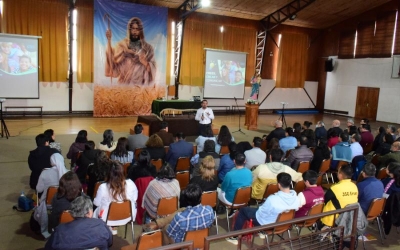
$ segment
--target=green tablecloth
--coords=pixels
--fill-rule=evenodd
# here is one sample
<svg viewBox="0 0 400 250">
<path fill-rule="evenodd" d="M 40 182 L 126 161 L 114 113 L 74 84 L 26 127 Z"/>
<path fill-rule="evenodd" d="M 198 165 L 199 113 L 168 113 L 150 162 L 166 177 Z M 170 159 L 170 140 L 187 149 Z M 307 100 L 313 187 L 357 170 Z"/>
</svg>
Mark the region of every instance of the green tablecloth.
<svg viewBox="0 0 400 250">
<path fill-rule="evenodd" d="M 197 109 L 201 107 L 201 102 L 199 101 L 178 100 L 170 100 L 166 101 L 158 100 L 153 100 L 152 105 L 152 113 L 159 115 L 162 110 L 167 108 L 180 109 Z"/>
</svg>

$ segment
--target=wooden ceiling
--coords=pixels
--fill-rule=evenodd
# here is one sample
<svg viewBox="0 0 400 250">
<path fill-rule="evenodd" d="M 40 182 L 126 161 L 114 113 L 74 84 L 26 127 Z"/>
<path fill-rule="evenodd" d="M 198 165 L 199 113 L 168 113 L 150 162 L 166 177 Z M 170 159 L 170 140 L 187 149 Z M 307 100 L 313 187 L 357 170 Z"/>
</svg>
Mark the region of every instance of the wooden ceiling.
<svg viewBox="0 0 400 250">
<path fill-rule="evenodd" d="M 298 13 L 296 20 L 288 20 L 283 24 L 309 28 L 323 29 L 367 11 L 390 1 L 391 0 L 317 0 Z M 208 13 L 218 15 L 241 18 L 245 19 L 260 20 L 284 6 L 293 0 L 211 0 L 211 5 L 206 8 L 201 8 L 196 12 Z M 131 2 L 148 5 L 168 7 L 174 9 L 178 8 L 185 0 L 124 0 Z"/>
</svg>

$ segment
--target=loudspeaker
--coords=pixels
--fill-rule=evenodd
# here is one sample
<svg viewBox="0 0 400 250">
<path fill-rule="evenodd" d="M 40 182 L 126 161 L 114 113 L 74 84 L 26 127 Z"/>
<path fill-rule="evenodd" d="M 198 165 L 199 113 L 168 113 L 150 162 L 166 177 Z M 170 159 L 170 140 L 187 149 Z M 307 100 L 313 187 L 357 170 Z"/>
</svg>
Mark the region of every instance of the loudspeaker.
<svg viewBox="0 0 400 250">
<path fill-rule="evenodd" d="M 325 72 L 332 72 L 334 68 L 333 63 L 333 59 L 328 59 L 330 60 L 326 60 L 325 63 Z"/>
</svg>

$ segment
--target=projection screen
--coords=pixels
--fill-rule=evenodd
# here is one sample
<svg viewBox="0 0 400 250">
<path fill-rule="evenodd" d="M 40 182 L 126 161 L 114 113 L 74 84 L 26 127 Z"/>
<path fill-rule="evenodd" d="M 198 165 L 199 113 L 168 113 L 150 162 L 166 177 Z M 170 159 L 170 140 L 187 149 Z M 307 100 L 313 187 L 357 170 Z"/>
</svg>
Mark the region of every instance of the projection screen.
<svg viewBox="0 0 400 250">
<path fill-rule="evenodd" d="M 39 88 L 38 65 L 38 37 L 36 36 L 31 36 L 8 34 L 0 34 L 0 98 L 7 98 L 35 99 L 39 98 Z"/>
<path fill-rule="evenodd" d="M 206 62 L 205 67 L 204 98 L 212 98 L 231 99 L 236 98 L 243 99 L 244 97 L 245 77 L 247 53 L 243 52 L 210 49 L 206 48 Z"/>
</svg>

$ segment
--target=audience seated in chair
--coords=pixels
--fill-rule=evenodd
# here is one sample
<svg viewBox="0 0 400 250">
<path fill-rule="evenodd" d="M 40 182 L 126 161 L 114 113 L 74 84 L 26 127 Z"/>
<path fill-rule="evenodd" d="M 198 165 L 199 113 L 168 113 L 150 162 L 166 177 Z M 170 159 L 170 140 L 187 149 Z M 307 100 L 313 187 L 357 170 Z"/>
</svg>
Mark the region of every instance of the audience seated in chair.
<svg viewBox="0 0 400 250">
<path fill-rule="evenodd" d="M 270 161 L 271 150 L 274 149 L 280 149 L 280 140 L 273 138 L 272 140 L 268 142 L 267 147 L 265 151 L 266 155 L 266 163 L 269 163 Z M 297 141 L 295 138 L 296 144 L 297 147 Z M 291 149 L 287 150 L 288 151 Z"/>
<path fill-rule="evenodd" d="M 328 159 L 330 159 L 331 155 L 331 152 L 328 146 L 327 145 L 327 139 L 325 138 L 321 138 L 319 141 L 318 145 L 315 149 L 314 152 L 314 156 L 310 163 L 310 170 L 312 170 L 316 172 L 319 172 L 319 169 L 323 160 Z"/>
<path fill-rule="evenodd" d="M 47 129 L 44 133 L 47 137 L 49 141 L 49 147 L 52 148 L 56 149 L 61 153 L 62 153 L 61 150 L 62 152 L 61 148 L 61 144 L 60 143 L 55 141 L 55 134 L 53 129 Z"/>
<path fill-rule="evenodd" d="M 285 137 L 285 131 L 282 127 L 282 121 L 280 120 L 276 120 L 274 124 L 275 129 L 270 132 L 267 136 L 266 139 L 267 141 L 271 141 L 272 138 L 275 138 L 279 140 Z"/>
<path fill-rule="evenodd" d="M 96 158 L 95 164 L 88 167 L 87 176 L 88 176 L 87 189 L 87 195 L 91 197 L 93 199 L 95 184 L 100 181 L 105 181 L 107 177 L 109 174 L 111 163 L 111 161 L 105 152 L 106 151 L 98 151 Z"/>
<path fill-rule="evenodd" d="M 385 134 L 383 137 L 383 142 L 379 144 L 378 148 L 375 150 L 375 154 L 378 154 L 382 156 L 387 154 L 390 153 L 391 146 L 394 142 L 394 140 L 391 134 Z"/>
<path fill-rule="evenodd" d="M 361 182 L 357 183 L 358 193 L 358 201 L 365 215 L 368 213 L 368 210 L 371 203 L 375 198 L 382 198 L 382 194 L 384 193 L 384 187 L 381 181 L 375 178 L 376 168 L 372 163 L 367 163 L 364 167 L 361 173 L 364 178 Z"/>
<path fill-rule="evenodd" d="M 335 133 L 337 137 L 338 136 L 344 131 L 340 128 L 340 121 L 338 120 L 333 120 L 332 123 L 332 128 L 328 129 L 327 133 L 328 139 L 335 136 Z"/>
<path fill-rule="evenodd" d="M 308 141 L 307 137 L 301 135 L 299 139 L 298 137 L 298 147 L 290 152 L 290 154 L 288 158 L 287 159 L 288 164 L 294 169 L 297 170 L 298 164 L 303 161 L 311 161 L 314 155 L 312 151 L 307 147 Z"/>
<path fill-rule="evenodd" d="M 47 189 L 52 186 L 58 186 L 60 179 L 64 174 L 68 172 L 68 171 L 65 167 L 64 163 L 64 159 L 62 155 L 58 153 L 56 153 L 51 156 L 50 161 L 52 167 L 44 169 L 40 175 L 36 188 L 37 193 L 42 193 L 40 199 L 40 203 L 34 212 L 34 217 L 39 223 L 41 227 L 41 234 L 47 239 L 50 235 L 48 231 L 48 219 L 46 199 L 47 197 Z"/>
<path fill-rule="evenodd" d="M 280 149 L 272 149 L 270 155 L 270 162 L 265 164 L 260 164 L 252 173 L 252 180 L 253 178 L 252 187 L 252 193 L 251 197 L 258 200 L 262 199 L 266 188 L 269 183 L 276 183 L 276 178 L 278 174 L 283 172 L 288 173 L 291 177 L 293 181 L 297 182 L 302 180 L 302 174 L 295 171 L 291 167 L 281 163 L 283 156 L 283 151 Z"/>
<path fill-rule="evenodd" d="M 197 146 L 197 151 L 199 152 L 203 151 L 204 147 L 204 145 L 205 141 L 210 140 L 214 141 L 215 145 L 217 143 L 216 139 L 213 134 L 213 132 L 211 128 L 211 126 L 209 126 L 202 130 L 200 136 L 195 139 L 195 143 Z M 214 150 L 212 151 L 215 151 L 215 147 Z"/>
<path fill-rule="evenodd" d="M 322 138 L 328 138 L 327 131 L 325 128 L 325 125 L 323 121 L 318 121 L 316 125 L 315 134 L 317 142 Z"/>
<path fill-rule="evenodd" d="M 383 144 L 383 138 L 386 133 L 386 131 L 384 127 L 380 126 L 377 131 L 378 131 L 373 142 L 373 144 L 372 151 L 376 151 L 376 150 L 379 146 L 382 142 Z"/>
<path fill-rule="evenodd" d="M 235 167 L 234 159 L 237 152 L 237 144 L 234 142 L 230 142 L 228 146 L 229 150 L 230 153 L 222 156 L 222 157 L 220 160 L 220 162 L 218 170 L 218 175 L 219 183 L 222 183 L 224 179 L 226 174 Z"/>
<path fill-rule="evenodd" d="M 301 133 L 301 135 L 306 136 L 308 140 L 308 147 L 315 147 L 316 145 L 315 133 L 314 132 L 310 127 L 312 124 L 312 122 L 308 121 L 304 121 L 302 128 L 303 129 Z"/>
<path fill-rule="evenodd" d="M 137 161 L 129 167 L 128 172 L 128 176 L 126 176 L 134 182 L 139 178 L 143 177 L 147 177 L 151 176 L 155 178 L 157 173 L 156 167 L 155 166 L 151 164 L 150 153 L 146 150 L 142 150 Z"/>
<path fill-rule="evenodd" d="M 83 151 L 84 151 L 87 140 L 87 131 L 85 130 L 80 130 L 78 133 L 74 143 L 72 143 L 66 156 L 67 156 L 68 159 L 71 159 L 71 169 L 74 167 L 77 160 L 77 153 Z"/>
<path fill-rule="evenodd" d="M 391 145 L 391 152 L 383 156 L 380 156 L 378 159 L 379 165 L 378 169 L 385 167 L 386 167 L 389 160 L 389 159 L 393 159 L 397 162 L 400 162 L 400 142 L 396 141 Z"/>
<path fill-rule="evenodd" d="M 360 129 L 360 133 L 361 137 L 360 144 L 363 148 L 364 147 L 368 144 L 369 144 L 373 143 L 374 139 L 373 135 L 372 134 L 368 128 L 369 128 L 369 125 L 365 124 L 363 124 Z"/>
<path fill-rule="evenodd" d="M 215 151 L 215 142 L 211 140 L 206 140 L 205 143 L 203 151 L 199 152 L 198 155 L 198 162 L 193 165 L 194 167 L 192 173 L 193 176 L 197 176 L 201 174 L 199 172 L 200 170 L 200 165 L 203 159 L 208 156 L 212 157 L 214 161 L 214 166 L 219 166 L 220 162 L 220 155 L 216 152 Z"/>
<path fill-rule="evenodd" d="M 201 159 L 198 175 L 194 176 L 190 181 L 190 183 L 194 183 L 199 185 L 202 191 L 202 192 L 218 190 L 217 189 L 219 183 L 218 178 L 215 174 L 215 167 L 216 163 L 213 157 L 209 155 Z"/>
<path fill-rule="evenodd" d="M 174 138 L 172 134 L 168 132 L 168 122 L 163 121 L 161 124 L 161 129 L 156 134 L 162 139 L 164 147 L 165 146 L 169 146 L 174 142 Z"/>
<path fill-rule="evenodd" d="M 246 157 L 245 167 L 249 169 L 250 169 L 255 165 L 257 165 L 265 163 L 266 159 L 266 153 L 262 150 L 260 148 L 262 143 L 262 139 L 259 137 L 254 137 L 253 142 L 253 148 L 244 152 L 244 154 Z"/>
<path fill-rule="evenodd" d="M 352 174 L 353 176 L 353 171 L 351 165 L 347 164 L 341 167 L 338 172 L 338 176 L 339 182 L 331 186 L 329 190 L 325 193 L 324 198 L 325 205 L 323 211 L 326 212 L 335 210 L 343 208 L 348 205 L 358 202 L 358 191 L 357 187 L 351 180 Z M 331 227 L 334 225 L 334 215 L 330 216 L 326 216 L 321 219 L 322 225 L 320 225 L 321 229 L 323 225 Z"/>
<path fill-rule="evenodd" d="M 384 186 L 384 194 L 383 196 L 387 198 L 393 193 L 395 193 L 400 192 L 400 163 L 396 162 L 390 162 L 387 168 L 387 172 L 389 176 L 389 177 L 382 180 L 382 182 Z"/>
<path fill-rule="evenodd" d="M 82 184 L 83 184 L 87 181 L 86 180 L 88 169 L 90 165 L 94 165 L 98 156 L 101 150 L 95 149 L 95 142 L 90 140 L 86 142 L 84 151 L 80 153 L 80 157 L 77 159 L 76 163 L 75 172 L 78 176 L 78 177 Z"/>
<path fill-rule="evenodd" d="M 334 170 L 335 169 L 337 168 L 338 161 L 352 162 L 352 151 L 350 146 L 348 142 L 348 134 L 342 132 L 339 137 L 339 141 L 332 149 L 332 161 L 333 159 L 331 166 Z"/>
<path fill-rule="evenodd" d="M 235 222 L 234 229 L 236 231 L 242 229 L 245 221 L 252 219 L 254 226 L 265 225 L 273 223 L 276 221 L 278 214 L 286 210 L 295 209 L 293 210 L 298 210 L 300 203 L 299 199 L 295 191 L 290 189 L 291 184 L 292 180 L 290 175 L 287 173 L 279 173 L 277 176 L 277 180 L 279 191 L 274 195 L 269 196 L 263 204 L 259 208 L 247 207 L 241 208 Z M 230 243 L 237 244 L 237 237 L 232 237 L 227 239 Z"/>
<path fill-rule="evenodd" d="M 226 174 L 224 180 L 221 185 L 221 188 L 218 188 L 218 198 L 223 202 L 228 205 L 232 204 L 236 191 L 239 187 L 251 186 L 252 180 L 252 174 L 250 170 L 244 167 L 246 160 L 245 155 L 238 153 L 235 157 L 234 161 L 236 166 L 231 171 Z"/>
<path fill-rule="evenodd" d="M 354 157 L 361 155 L 363 155 L 363 149 L 361 145 L 359 143 L 361 139 L 361 136 L 357 133 L 353 133 L 355 134 L 351 135 L 350 142 L 351 143 L 350 146 L 352 153 L 352 159 L 354 159 Z"/>
<path fill-rule="evenodd" d="M 168 152 L 166 156 L 166 160 L 175 171 L 177 161 L 179 157 L 189 157 L 189 158 L 193 156 L 193 144 L 189 143 L 185 141 L 185 135 L 181 132 L 180 132 L 176 134 L 176 142 L 171 144 L 169 148 Z"/>
<path fill-rule="evenodd" d="M 46 243 L 45 248 L 46 250 L 67 249 L 91 249 L 96 247 L 100 249 L 109 249 L 113 242 L 112 233 L 104 221 L 92 218 L 93 214 L 93 205 L 89 197 L 84 195 L 76 197 L 71 203 L 71 208 L 70 212 L 74 219 L 72 222 L 61 224 L 55 228 L 54 232 Z"/>
<path fill-rule="evenodd" d="M 279 146 L 282 151 L 283 151 L 285 155 L 287 151 L 291 149 L 295 149 L 297 146 L 297 140 L 293 135 L 293 130 L 291 127 L 287 127 L 285 130 L 285 135 L 287 136 L 279 140 Z"/>
<path fill-rule="evenodd" d="M 164 163 L 166 154 L 162 139 L 156 134 L 154 134 L 150 136 L 145 144 L 145 148 L 144 149 L 148 151 L 150 155 L 150 158 L 156 160 L 161 158 Z"/>
<path fill-rule="evenodd" d="M 128 150 L 128 141 L 126 137 L 123 137 L 119 138 L 115 149 L 111 154 L 111 159 L 120 162 L 122 165 L 127 163 L 131 163 L 134 158 L 134 152 Z"/>
<path fill-rule="evenodd" d="M 222 125 L 220 128 L 219 133 L 216 137 L 216 141 L 215 152 L 219 153 L 222 146 L 228 146 L 230 142 L 234 142 L 234 138 L 231 134 L 228 127 L 226 125 Z"/>
<path fill-rule="evenodd" d="M 114 140 L 114 132 L 110 129 L 106 129 L 103 134 L 103 141 L 102 141 L 99 143 L 97 148 L 100 150 L 111 152 L 114 151 L 117 145 L 117 144 Z"/>
<path fill-rule="evenodd" d="M 28 158 L 28 164 L 31 171 L 30 179 L 29 184 L 32 189 L 36 189 L 39 177 L 43 169 L 52 167 L 50 163 L 50 157 L 54 154 L 60 152 L 56 149 L 49 147 L 49 141 L 48 137 L 44 134 L 40 134 L 35 137 L 37 148 L 31 151 Z"/>
<path fill-rule="evenodd" d="M 300 202 L 299 209 L 295 214 L 295 218 L 302 217 L 307 215 L 309 210 L 315 205 L 319 203 L 323 203 L 324 201 L 324 191 L 322 187 L 321 186 L 317 186 L 317 183 L 318 173 L 312 170 L 305 171 L 302 175 L 303 180 L 306 186 L 306 188 L 302 193 L 301 191 L 298 195 Z"/>
<path fill-rule="evenodd" d="M 128 143 L 129 149 L 130 151 L 134 152 L 136 148 L 144 148 L 146 143 L 149 138 L 149 137 L 143 134 L 143 128 L 142 124 L 139 123 L 134 126 L 134 130 L 135 134 L 133 135 L 129 135 L 127 139 L 128 139 Z"/>
<path fill-rule="evenodd" d="M 136 186 L 133 181 L 129 179 L 125 180 L 125 178 L 122 164 L 116 161 L 110 161 L 110 169 L 107 181 L 101 184 L 94 199 L 93 204 L 97 206 L 97 208 L 94 212 L 94 218 L 100 218 L 104 221 L 106 221 L 108 213 L 109 206 L 111 202 L 116 201 L 121 201 L 130 200 L 132 205 L 132 215 L 134 219 L 136 215 L 136 208 L 135 204 L 138 197 L 138 191 Z M 114 222 L 109 222 L 108 225 L 113 226 L 113 223 Z M 113 229 L 113 234 L 116 234 L 116 229 Z M 114 223 L 116 225 L 122 224 L 118 222 L 119 223 Z"/>
<path fill-rule="evenodd" d="M 161 198 L 177 196 L 178 198 L 180 195 L 180 189 L 179 182 L 175 178 L 175 173 L 173 169 L 168 165 L 170 164 L 165 164 L 160 170 L 157 174 L 156 179 L 152 180 L 149 184 L 145 192 L 143 199 L 143 203 L 139 205 L 146 209 L 147 213 L 151 218 L 155 218 L 157 215 L 157 206 L 160 199 Z"/>
<path fill-rule="evenodd" d="M 51 233 L 54 228 L 59 224 L 61 214 L 66 210 L 71 210 L 71 203 L 74 199 L 82 194 L 82 186 L 79 180 L 77 175 L 71 171 L 69 171 L 62 176 L 59 182 L 58 192 L 54 196 L 52 202 L 52 208 L 50 213 L 48 217 L 49 232 Z"/>
</svg>

